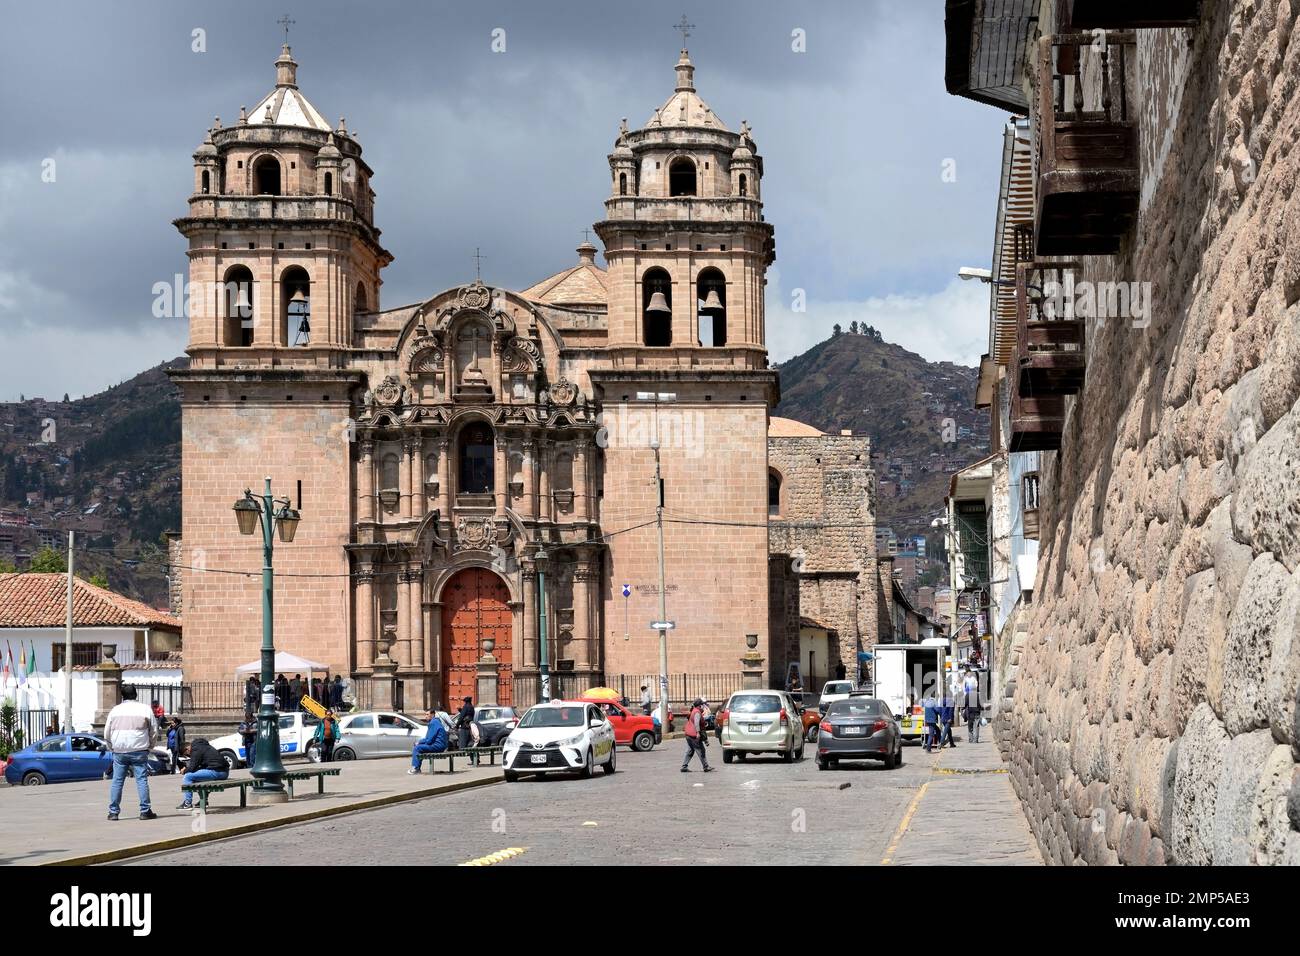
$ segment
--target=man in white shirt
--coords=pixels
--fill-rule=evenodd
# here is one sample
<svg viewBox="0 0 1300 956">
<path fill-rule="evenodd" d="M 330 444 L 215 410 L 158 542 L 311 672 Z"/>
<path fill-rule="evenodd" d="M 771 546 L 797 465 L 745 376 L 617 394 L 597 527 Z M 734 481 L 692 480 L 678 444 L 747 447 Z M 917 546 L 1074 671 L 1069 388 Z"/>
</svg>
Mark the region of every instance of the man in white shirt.
<svg viewBox="0 0 1300 956">
<path fill-rule="evenodd" d="M 157 815 L 151 810 L 148 780 L 149 757 L 157 730 L 150 706 L 136 700 L 135 687 L 123 686 L 121 692 L 123 700 L 110 711 L 106 721 L 104 735 L 113 756 L 113 771 L 107 820 L 114 821 L 119 820 L 120 804 L 126 775 L 129 768 L 135 778 L 140 807 L 140 820 L 156 819 Z"/>
</svg>

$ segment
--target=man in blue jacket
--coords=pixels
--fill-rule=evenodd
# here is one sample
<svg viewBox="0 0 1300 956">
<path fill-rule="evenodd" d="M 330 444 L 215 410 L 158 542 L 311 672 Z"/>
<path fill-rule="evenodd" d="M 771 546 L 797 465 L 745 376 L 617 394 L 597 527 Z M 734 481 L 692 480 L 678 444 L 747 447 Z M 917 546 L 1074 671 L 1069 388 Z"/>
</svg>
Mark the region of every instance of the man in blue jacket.
<svg viewBox="0 0 1300 956">
<path fill-rule="evenodd" d="M 421 760 L 424 755 L 445 752 L 447 748 L 448 740 L 446 731 L 441 721 L 433 711 L 426 711 L 424 716 L 427 726 L 427 731 L 425 735 L 415 746 L 412 753 L 412 765 L 407 773 L 412 775 L 421 773 Z"/>
<path fill-rule="evenodd" d="M 931 752 L 932 747 L 938 745 L 939 741 L 938 730 L 938 709 L 933 695 L 928 695 L 923 701 L 923 715 L 924 729 L 923 742 L 924 748 L 927 753 Z"/>
</svg>

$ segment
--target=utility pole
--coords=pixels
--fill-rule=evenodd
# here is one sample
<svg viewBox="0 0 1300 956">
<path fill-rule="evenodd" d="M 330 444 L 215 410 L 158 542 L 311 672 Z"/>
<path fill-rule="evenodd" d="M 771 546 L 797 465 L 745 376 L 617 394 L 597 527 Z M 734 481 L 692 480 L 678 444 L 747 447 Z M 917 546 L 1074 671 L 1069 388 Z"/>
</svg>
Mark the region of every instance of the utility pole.
<svg viewBox="0 0 1300 956">
<path fill-rule="evenodd" d="M 72 711 L 73 620 L 75 531 L 69 530 L 68 539 L 65 635 L 65 644 L 63 702 L 60 718 L 62 730 L 66 733 L 72 733 L 71 717 Z"/>
<path fill-rule="evenodd" d="M 660 706 L 660 725 L 665 733 L 668 728 L 668 640 L 666 602 L 666 581 L 663 519 L 664 501 L 664 486 L 661 474 L 660 453 L 660 445 L 657 433 L 657 404 L 656 406 L 656 436 L 652 442 L 655 460 L 655 480 L 657 500 L 656 518 L 658 541 L 659 591 L 660 600 L 659 621 L 661 625 L 659 632 Z"/>
</svg>

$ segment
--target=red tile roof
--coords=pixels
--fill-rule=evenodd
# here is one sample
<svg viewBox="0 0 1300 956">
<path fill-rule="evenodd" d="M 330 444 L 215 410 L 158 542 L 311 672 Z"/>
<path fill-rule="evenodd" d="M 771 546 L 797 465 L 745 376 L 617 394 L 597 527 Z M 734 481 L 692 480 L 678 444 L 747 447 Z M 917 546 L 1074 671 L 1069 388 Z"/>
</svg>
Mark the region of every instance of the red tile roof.
<svg viewBox="0 0 1300 956">
<path fill-rule="evenodd" d="M 0 628 L 35 627 L 63 627 L 66 620 L 67 577 L 59 573 L 0 573 Z M 129 627 L 181 631 L 181 618 L 74 577 L 73 613 L 75 627 Z"/>
</svg>

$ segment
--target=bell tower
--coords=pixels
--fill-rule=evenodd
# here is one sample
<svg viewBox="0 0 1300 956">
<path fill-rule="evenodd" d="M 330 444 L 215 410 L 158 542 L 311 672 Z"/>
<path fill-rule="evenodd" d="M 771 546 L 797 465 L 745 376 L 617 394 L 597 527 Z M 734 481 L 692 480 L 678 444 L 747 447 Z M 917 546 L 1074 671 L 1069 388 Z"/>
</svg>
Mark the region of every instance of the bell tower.
<svg viewBox="0 0 1300 956">
<path fill-rule="evenodd" d="M 766 369 L 764 310 L 765 271 L 774 259 L 774 228 L 763 220 L 761 194 L 762 165 L 746 122 L 733 133 L 695 91 L 693 64 L 687 50 L 682 48 L 675 70 L 675 91 L 641 129 L 629 130 L 624 119 L 609 161 L 612 177 L 605 219 L 596 225 L 609 266 L 609 353 L 614 366 L 631 363 L 639 366 L 720 365 L 752 369 Z"/>
<path fill-rule="evenodd" d="M 241 107 L 237 123 L 225 127 L 218 117 L 194 154 L 194 188 L 187 215 L 174 223 L 190 245 L 190 332 L 188 352 L 192 367 L 341 366 L 351 345 L 356 315 L 378 310 L 380 272 L 393 258 L 380 244 L 373 218 L 372 172 L 363 159 L 360 144 L 342 119 L 335 130 L 298 89 L 296 63 L 286 42 L 275 62 L 276 86 L 249 111 Z"/>
</svg>

